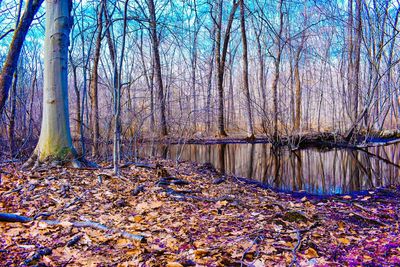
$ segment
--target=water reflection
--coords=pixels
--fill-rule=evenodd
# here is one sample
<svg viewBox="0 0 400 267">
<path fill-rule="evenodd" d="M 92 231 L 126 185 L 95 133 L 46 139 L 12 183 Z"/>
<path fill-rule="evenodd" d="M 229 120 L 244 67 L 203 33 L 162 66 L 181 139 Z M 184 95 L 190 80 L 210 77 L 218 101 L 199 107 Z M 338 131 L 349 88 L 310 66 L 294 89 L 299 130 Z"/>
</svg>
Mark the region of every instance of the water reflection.
<svg viewBox="0 0 400 267">
<path fill-rule="evenodd" d="M 339 149 L 325 150 L 310 149 L 292 152 L 286 149 L 274 149 L 270 144 L 219 144 L 215 145 L 163 145 L 142 147 L 141 156 L 157 156 L 168 159 L 176 159 L 192 161 L 200 163 L 211 163 L 222 172 L 237 176 L 251 178 L 262 182 L 273 188 L 288 191 L 297 191 L 304 190 L 311 193 L 323 195 L 330 194 L 341 194 L 393 184 L 399 184 L 400 180 L 399 176 L 400 170 L 398 166 L 400 155 L 400 144 L 381 147 L 370 148 L 364 151 Z"/>
</svg>

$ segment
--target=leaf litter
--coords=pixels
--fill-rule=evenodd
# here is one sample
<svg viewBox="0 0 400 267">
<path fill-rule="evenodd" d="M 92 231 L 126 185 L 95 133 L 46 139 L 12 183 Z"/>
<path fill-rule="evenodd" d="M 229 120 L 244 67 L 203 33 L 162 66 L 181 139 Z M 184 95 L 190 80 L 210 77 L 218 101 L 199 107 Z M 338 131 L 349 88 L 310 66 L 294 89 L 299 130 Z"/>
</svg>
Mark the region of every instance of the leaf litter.
<svg viewBox="0 0 400 267">
<path fill-rule="evenodd" d="M 122 169 L 122 177 L 115 177 L 105 169 L 101 170 L 58 168 L 27 172 L 19 171 L 19 166 L 4 167 L 0 187 L 0 212 L 16 214 L 33 219 L 27 222 L 0 222 L 0 262 L 5 266 L 172 266 L 334 266 L 343 265 L 400 266 L 400 236 L 399 225 L 400 189 L 395 187 L 378 189 L 353 196 L 331 196 L 327 197 L 305 196 L 298 197 L 290 194 L 275 192 L 233 177 L 223 176 L 209 166 L 185 162 L 164 161 L 128 165 Z M 145 238 L 142 243 L 130 237 L 137 235 Z M 83 222 L 87 227 L 76 227 L 78 222 Z M 58 224 L 47 223 L 56 220 Z"/>
</svg>

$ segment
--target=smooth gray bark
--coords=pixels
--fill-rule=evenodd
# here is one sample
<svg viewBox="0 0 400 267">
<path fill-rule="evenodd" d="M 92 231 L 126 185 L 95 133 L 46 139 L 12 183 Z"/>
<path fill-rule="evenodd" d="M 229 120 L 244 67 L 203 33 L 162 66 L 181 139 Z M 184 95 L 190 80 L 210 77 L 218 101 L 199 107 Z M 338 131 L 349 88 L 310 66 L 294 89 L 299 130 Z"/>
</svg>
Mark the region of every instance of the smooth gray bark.
<svg viewBox="0 0 400 267">
<path fill-rule="evenodd" d="M 31 160 L 37 160 L 37 162 L 50 161 L 64 162 L 73 160 L 76 156 L 76 152 L 73 146 L 70 131 L 68 103 L 68 55 L 69 37 L 72 21 L 70 14 L 72 6 L 72 0 L 66 1 L 46 1 L 46 27 L 44 47 L 44 77 L 42 125 L 39 140 Z M 26 162 L 29 166 L 30 161 Z"/>
</svg>

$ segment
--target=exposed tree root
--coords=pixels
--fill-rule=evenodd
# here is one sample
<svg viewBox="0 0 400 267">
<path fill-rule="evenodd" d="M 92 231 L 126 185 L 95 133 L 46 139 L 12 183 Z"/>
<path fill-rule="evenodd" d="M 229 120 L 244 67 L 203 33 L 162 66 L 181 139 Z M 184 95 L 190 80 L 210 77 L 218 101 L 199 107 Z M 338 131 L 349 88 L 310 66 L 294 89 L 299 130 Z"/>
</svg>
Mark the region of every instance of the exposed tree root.
<svg viewBox="0 0 400 267">
<path fill-rule="evenodd" d="M 60 166 L 64 166 L 71 167 L 75 169 L 89 168 L 93 169 L 94 168 L 98 168 L 97 164 L 89 161 L 84 158 L 80 158 L 76 156 L 67 157 L 66 159 L 62 160 L 57 159 L 53 159 L 49 157 L 43 161 L 39 160 L 39 158 L 36 152 L 34 152 L 30 158 L 22 165 L 21 169 L 24 170 L 34 170 L 47 169 Z"/>
<path fill-rule="evenodd" d="M 141 235 L 137 235 L 129 233 L 124 231 L 112 229 L 102 224 L 96 222 L 90 221 L 80 221 L 70 222 L 54 220 L 40 220 L 44 222 L 49 225 L 69 225 L 73 227 L 80 228 L 92 228 L 98 230 L 115 234 L 121 234 L 122 237 L 133 240 L 141 242 L 145 242 L 145 237 Z M 30 222 L 35 220 L 33 218 L 9 213 L 0 213 L 0 222 L 16 222 L 25 223 Z"/>
</svg>

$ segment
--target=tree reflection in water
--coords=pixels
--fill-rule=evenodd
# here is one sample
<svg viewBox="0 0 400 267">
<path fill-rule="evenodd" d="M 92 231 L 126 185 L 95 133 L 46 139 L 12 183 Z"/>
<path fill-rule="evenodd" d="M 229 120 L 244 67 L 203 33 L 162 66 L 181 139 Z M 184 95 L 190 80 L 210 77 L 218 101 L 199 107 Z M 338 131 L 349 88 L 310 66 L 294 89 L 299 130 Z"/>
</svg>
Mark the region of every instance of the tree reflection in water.
<svg viewBox="0 0 400 267">
<path fill-rule="evenodd" d="M 339 149 L 327 150 L 309 149 L 293 151 L 284 148 L 278 149 L 273 147 L 269 144 L 219 144 L 215 145 L 172 145 L 168 146 L 162 145 L 155 147 L 158 155 L 164 158 L 175 160 L 177 159 L 202 163 L 210 162 L 222 172 L 241 177 L 251 178 L 262 182 L 275 189 L 286 191 L 297 191 L 304 190 L 310 193 L 323 195 L 330 194 L 346 193 L 374 188 L 392 184 L 400 184 L 399 174 L 400 144 L 381 147 L 375 147 L 363 150 L 353 150 Z M 143 156 L 151 155 L 154 147 L 144 147 L 141 152 Z"/>
</svg>

